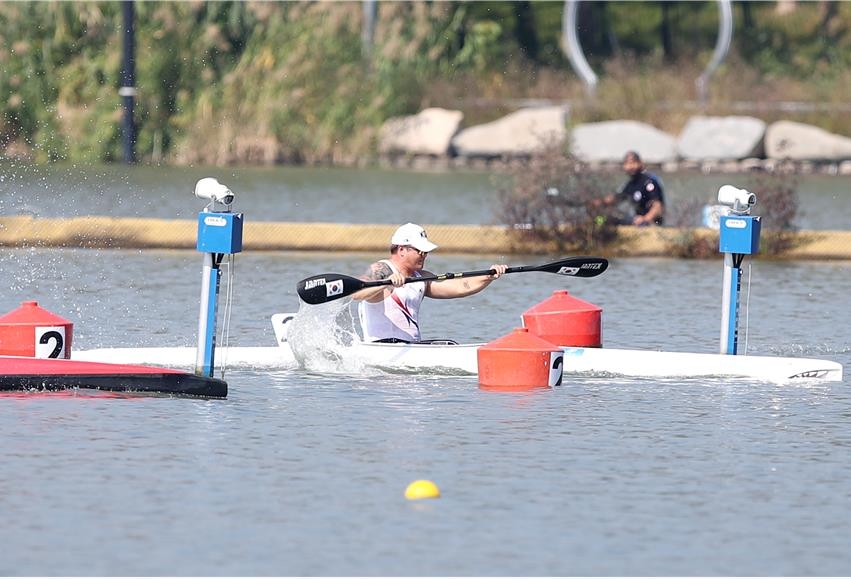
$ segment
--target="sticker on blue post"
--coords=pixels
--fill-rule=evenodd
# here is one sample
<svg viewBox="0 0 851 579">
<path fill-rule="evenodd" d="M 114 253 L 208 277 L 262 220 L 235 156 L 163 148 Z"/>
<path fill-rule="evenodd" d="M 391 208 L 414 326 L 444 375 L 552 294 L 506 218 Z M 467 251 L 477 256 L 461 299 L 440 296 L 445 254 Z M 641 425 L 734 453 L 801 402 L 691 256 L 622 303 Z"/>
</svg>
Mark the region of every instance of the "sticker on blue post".
<svg viewBox="0 0 851 579">
<path fill-rule="evenodd" d="M 760 216 L 743 216 L 729 215 L 720 217 L 720 236 L 719 251 L 723 253 L 748 254 L 755 254 L 759 252 L 759 241 L 761 226 Z"/>
<path fill-rule="evenodd" d="M 201 212 L 198 216 L 198 228 L 197 247 L 198 251 L 208 253 L 215 253 L 234 254 L 242 251 L 243 214 L 235 213 Z"/>
</svg>

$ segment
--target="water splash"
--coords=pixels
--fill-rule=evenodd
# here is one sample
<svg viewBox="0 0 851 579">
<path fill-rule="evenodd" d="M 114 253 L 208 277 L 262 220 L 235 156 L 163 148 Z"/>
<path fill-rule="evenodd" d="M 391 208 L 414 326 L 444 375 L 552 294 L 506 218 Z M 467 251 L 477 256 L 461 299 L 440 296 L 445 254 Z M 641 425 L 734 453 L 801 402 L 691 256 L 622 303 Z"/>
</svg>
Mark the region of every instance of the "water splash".
<svg viewBox="0 0 851 579">
<path fill-rule="evenodd" d="M 338 300 L 318 305 L 309 305 L 302 302 L 298 312 L 290 324 L 287 333 L 289 343 L 295 358 L 301 368 L 314 372 L 329 373 L 364 374 L 368 369 L 352 352 L 354 345 L 361 340 L 355 329 L 355 322 L 349 307 L 351 300 Z"/>
</svg>

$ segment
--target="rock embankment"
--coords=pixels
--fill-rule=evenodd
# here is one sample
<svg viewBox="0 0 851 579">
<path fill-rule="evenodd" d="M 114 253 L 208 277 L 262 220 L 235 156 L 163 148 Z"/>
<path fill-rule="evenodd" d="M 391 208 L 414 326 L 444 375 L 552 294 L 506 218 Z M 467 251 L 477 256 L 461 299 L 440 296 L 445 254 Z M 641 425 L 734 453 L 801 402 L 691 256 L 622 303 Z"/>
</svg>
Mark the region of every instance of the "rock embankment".
<svg viewBox="0 0 851 579">
<path fill-rule="evenodd" d="M 690 169 L 705 172 L 743 172 L 755 170 L 851 175 L 851 138 L 831 133 L 817 127 L 790 121 L 778 121 L 769 124 L 757 118 L 745 116 L 712 117 L 699 115 L 691 117 L 677 136 L 642 122 L 626 120 L 570 124 L 570 111 L 568 106 L 543 106 L 521 109 L 489 123 L 465 127 L 463 112 L 436 108 L 426 109 L 415 115 L 388 120 L 382 128 L 379 149 L 385 162 L 398 166 L 439 165 L 452 166 L 482 166 L 528 157 L 549 144 L 566 143 L 576 158 L 594 168 L 606 168 L 619 165 L 626 150 L 637 150 L 649 165 L 657 165 L 668 171 Z"/>
</svg>

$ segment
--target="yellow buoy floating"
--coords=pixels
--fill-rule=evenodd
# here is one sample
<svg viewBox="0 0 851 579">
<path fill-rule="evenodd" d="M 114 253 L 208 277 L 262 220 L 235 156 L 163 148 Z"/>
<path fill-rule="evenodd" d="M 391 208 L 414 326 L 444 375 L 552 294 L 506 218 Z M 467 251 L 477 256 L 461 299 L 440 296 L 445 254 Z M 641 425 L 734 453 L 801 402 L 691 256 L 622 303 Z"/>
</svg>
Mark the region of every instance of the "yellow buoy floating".
<svg viewBox="0 0 851 579">
<path fill-rule="evenodd" d="M 415 500 L 432 498 L 436 498 L 440 497 L 440 492 L 437 486 L 432 481 L 426 480 L 416 480 L 409 484 L 405 492 L 405 497 L 410 500 Z"/>
</svg>

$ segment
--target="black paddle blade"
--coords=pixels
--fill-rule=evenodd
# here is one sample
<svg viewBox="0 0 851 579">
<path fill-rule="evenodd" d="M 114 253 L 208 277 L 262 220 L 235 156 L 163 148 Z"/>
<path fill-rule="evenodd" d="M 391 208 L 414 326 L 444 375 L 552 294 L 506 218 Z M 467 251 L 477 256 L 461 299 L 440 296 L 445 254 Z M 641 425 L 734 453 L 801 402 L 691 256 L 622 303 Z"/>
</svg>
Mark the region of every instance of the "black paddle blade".
<svg viewBox="0 0 851 579">
<path fill-rule="evenodd" d="M 545 271 L 561 275 L 586 278 L 598 276 L 608 268 L 608 259 L 597 257 L 575 257 L 563 260 L 550 265 Z"/>
<path fill-rule="evenodd" d="M 297 292 L 300 298 L 307 303 L 313 305 L 324 303 L 350 295 L 367 286 L 365 282 L 356 278 L 339 274 L 326 273 L 306 278 L 297 283 Z"/>
</svg>

